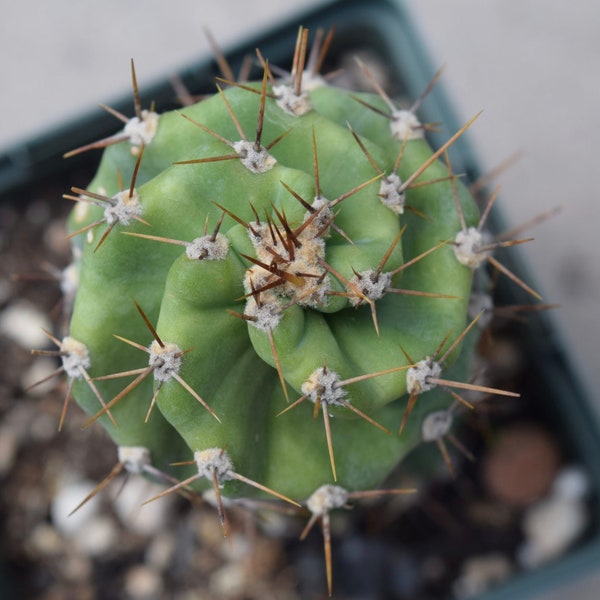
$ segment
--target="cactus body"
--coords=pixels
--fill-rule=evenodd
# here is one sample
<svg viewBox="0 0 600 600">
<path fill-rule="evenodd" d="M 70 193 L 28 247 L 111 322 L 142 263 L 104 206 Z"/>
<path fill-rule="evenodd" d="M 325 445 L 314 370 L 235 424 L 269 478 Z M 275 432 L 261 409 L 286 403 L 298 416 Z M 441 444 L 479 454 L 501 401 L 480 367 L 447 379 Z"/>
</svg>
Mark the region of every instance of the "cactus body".
<svg viewBox="0 0 600 600">
<path fill-rule="evenodd" d="M 453 398 L 436 390 L 417 400 L 407 415 L 407 372 L 412 364 L 442 354 L 465 328 L 473 270 L 457 261 L 451 241 L 462 227 L 456 205 L 459 200 L 468 227 L 478 222 L 475 204 L 462 184 L 435 155 L 418 129 L 409 134 L 380 113 L 389 109 L 377 94 L 352 95 L 321 82 L 298 95 L 285 84 L 267 87 L 266 80 L 241 87 L 232 86 L 192 106 L 159 116 L 152 139 L 133 138 L 105 149 L 98 172 L 69 220 L 74 242 L 83 249 L 80 278 L 69 334 L 87 346 L 91 360 L 89 372 L 110 407 L 98 419 L 120 447 L 147 447 L 154 467 L 160 470 L 208 449 L 223 448 L 235 472 L 298 500 L 307 499 L 317 488 L 337 480 L 347 491 L 374 488 L 422 438 L 421 427 L 428 414 L 447 408 Z M 91 416 L 99 413 L 98 399 L 86 381 L 74 381 L 74 396 Z M 219 476 L 213 471 L 228 495 L 250 495 L 258 492 L 234 477 Z M 449 367 L 461 350 L 459 343 L 444 359 L 442 369 Z M 120 193 L 119 177 L 129 183 L 135 171 L 135 186 Z"/>
</svg>

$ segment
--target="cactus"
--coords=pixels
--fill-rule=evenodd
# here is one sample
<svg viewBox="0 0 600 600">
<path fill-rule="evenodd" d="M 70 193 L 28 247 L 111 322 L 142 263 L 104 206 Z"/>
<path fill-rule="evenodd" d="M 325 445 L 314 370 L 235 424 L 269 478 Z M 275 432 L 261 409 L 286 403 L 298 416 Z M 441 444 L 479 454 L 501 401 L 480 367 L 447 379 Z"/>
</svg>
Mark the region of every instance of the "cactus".
<svg viewBox="0 0 600 600">
<path fill-rule="evenodd" d="M 387 475 L 418 443 L 435 441 L 452 469 L 444 443 L 458 402 L 471 407 L 461 390 L 517 395 L 467 383 L 480 314 L 470 318 L 468 311 L 474 272 L 495 246 L 484 239 L 476 202 L 448 164 L 447 151 L 472 123 L 475 117 L 434 151 L 416 114 L 419 104 L 400 110 L 374 81 L 373 92 L 354 93 L 332 87 L 319 72 L 328 41 L 317 43 L 307 61 L 307 31 L 300 29 L 291 75 L 276 80 L 266 60 L 261 81 L 238 83 L 221 81 L 214 96 L 162 115 L 141 110 L 132 63 L 136 116 L 125 120 L 124 132 L 73 152 L 105 147 L 97 174 L 86 189 L 74 188 L 65 197 L 76 202 L 68 223 L 80 277 L 67 337 L 54 340 L 70 383 L 61 423 L 71 394 L 89 415 L 88 426 L 99 421 L 119 448 L 119 463 L 110 477 L 123 470 L 156 478 L 170 485 L 164 492 L 213 490 L 226 534 L 223 497 L 274 497 L 312 512 L 306 531 L 321 518 L 329 557 L 328 512 L 355 498 L 407 490 L 378 490 Z M 328 557 L 328 586 L 331 594 L 331 561 Z"/>
</svg>

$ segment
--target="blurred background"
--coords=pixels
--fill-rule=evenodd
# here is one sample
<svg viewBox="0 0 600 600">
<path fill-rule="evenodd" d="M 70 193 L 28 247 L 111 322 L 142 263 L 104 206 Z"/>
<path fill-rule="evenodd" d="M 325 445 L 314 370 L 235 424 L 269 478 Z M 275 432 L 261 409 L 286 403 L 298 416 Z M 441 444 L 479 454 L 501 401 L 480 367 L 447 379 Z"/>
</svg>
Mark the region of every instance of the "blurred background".
<svg viewBox="0 0 600 600">
<path fill-rule="evenodd" d="M 600 4 L 592 0 L 580 0 L 575 4 L 559 0 L 507 2 L 500 0 L 410 0 L 406 3 L 436 65 L 446 65 L 442 82 L 462 122 L 483 108 L 484 113 L 468 136 L 480 155 L 483 170 L 491 169 L 518 151 L 521 158 L 499 178 L 502 188 L 499 204 L 508 224 L 513 227 L 559 205 L 563 212 L 529 231 L 537 242 L 520 248 L 544 301 L 562 305 L 552 314 L 575 366 L 600 410 L 598 344 L 600 340 L 600 253 L 597 240 L 600 223 L 599 191 L 596 176 L 594 150 L 600 128 L 600 80 L 596 74 L 600 55 Z M 268 0 L 211 2 L 184 0 L 158 1 L 104 0 L 100 3 L 59 0 L 43 3 L 32 0 L 3 2 L 0 29 L 0 151 L 89 111 L 92 107 L 130 92 L 129 58 L 135 59 L 139 85 L 150 84 L 210 53 L 203 27 L 208 27 L 224 49 L 322 3 L 316 0 Z M 582 600 L 596 598 L 600 575 L 582 582 L 569 594 Z"/>
</svg>

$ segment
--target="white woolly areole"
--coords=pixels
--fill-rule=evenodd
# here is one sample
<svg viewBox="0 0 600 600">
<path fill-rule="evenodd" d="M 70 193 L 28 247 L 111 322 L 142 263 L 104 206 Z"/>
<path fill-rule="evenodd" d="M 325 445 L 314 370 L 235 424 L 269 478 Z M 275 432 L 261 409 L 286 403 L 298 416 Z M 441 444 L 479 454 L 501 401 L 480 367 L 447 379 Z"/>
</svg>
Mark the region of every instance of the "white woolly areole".
<svg viewBox="0 0 600 600">
<path fill-rule="evenodd" d="M 139 200 L 139 196 L 134 189 L 131 195 L 129 190 L 124 190 L 113 196 L 114 203 L 106 207 L 104 213 L 104 217 L 109 226 L 118 223 L 128 226 L 132 219 L 140 215 L 142 211 L 142 207 Z"/>
<path fill-rule="evenodd" d="M 154 339 L 149 348 L 149 366 L 153 367 L 153 374 L 156 381 L 162 382 L 166 382 L 172 379 L 173 375 L 178 373 L 182 364 L 182 350 L 175 344 L 169 343 L 162 346 Z"/>
<path fill-rule="evenodd" d="M 293 116 L 301 116 L 311 111 L 312 109 L 312 104 L 308 94 L 304 89 L 298 96 L 292 86 L 281 84 L 283 85 L 273 86 L 273 92 L 276 97 L 276 104 L 287 113 Z"/>
<path fill-rule="evenodd" d="M 490 255 L 490 251 L 481 250 L 486 241 L 484 235 L 476 227 L 469 227 L 466 232 L 462 230 L 457 233 L 454 240 L 454 252 L 458 261 L 462 264 L 473 269 L 478 268 L 483 261 Z"/>
<path fill-rule="evenodd" d="M 386 291 L 390 285 L 392 277 L 391 273 L 378 273 L 374 270 L 366 270 L 352 277 L 350 283 L 361 291 L 363 295 L 369 299 L 374 301 L 378 300 L 384 296 Z M 358 306 L 365 303 L 365 299 L 359 296 L 350 296 L 350 303 L 354 306 Z"/>
<path fill-rule="evenodd" d="M 253 297 L 249 297 L 247 300 L 244 314 L 252 319 L 247 321 L 253 326 L 260 330 L 267 331 L 272 330 L 277 327 L 282 317 L 279 305 L 274 302 L 264 302 L 259 305 Z"/>
<path fill-rule="evenodd" d="M 399 215 L 403 214 L 406 202 L 406 196 L 405 191 L 401 191 L 402 182 L 397 173 L 392 173 L 382 179 L 378 195 L 384 205 L 395 213 Z"/>
<path fill-rule="evenodd" d="M 310 210 L 305 213 L 303 229 L 296 236 L 288 234 L 284 227 L 279 227 L 273 223 L 267 224 L 254 221 L 247 226 L 248 235 L 255 249 L 256 259 L 265 266 L 254 265 L 245 271 L 244 286 L 246 294 L 254 296 L 259 307 L 249 304 L 245 314 L 268 319 L 277 316 L 278 323 L 280 313 L 279 300 L 289 300 L 301 306 L 317 308 L 327 304 L 331 286 L 330 279 L 321 262 L 325 257 L 325 242 L 321 235 L 329 223 L 322 224 L 319 220 L 321 211 L 315 215 L 314 211 Z M 331 213 L 327 201 L 318 204 L 326 212 Z M 260 315 L 258 308 L 263 305 L 269 306 L 265 315 Z M 263 290 L 257 294 L 254 290 Z M 274 256 L 278 257 L 274 264 Z M 264 328 L 258 323 L 257 327 Z"/>
<path fill-rule="evenodd" d="M 408 394 L 419 394 L 430 390 L 436 387 L 436 383 L 430 383 L 428 378 L 438 378 L 442 371 L 440 364 L 428 357 L 407 370 L 406 381 Z"/>
<path fill-rule="evenodd" d="M 315 308 L 326 306 L 329 300 L 329 293 L 331 290 L 331 280 L 329 275 L 325 275 L 321 282 L 318 286 L 312 283 L 309 278 L 306 279 L 307 283 L 301 291 L 299 295 L 303 297 L 297 301 L 298 305 L 306 307 Z"/>
<path fill-rule="evenodd" d="M 128 473 L 139 475 L 143 473 L 146 467 L 151 466 L 150 453 L 148 448 L 141 446 L 118 446 L 118 459 L 119 463 L 123 464 Z"/>
<path fill-rule="evenodd" d="M 247 269 L 244 276 L 243 283 L 245 293 L 249 295 L 253 294 L 254 290 L 258 289 L 268 284 L 272 275 L 270 272 L 257 265 Z M 260 296 L 261 300 L 274 297 L 272 292 L 266 292 Z M 266 300 L 267 304 L 268 300 Z"/>
<path fill-rule="evenodd" d="M 84 344 L 71 337 L 68 336 L 63 338 L 60 347 L 61 354 L 62 365 L 67 375 L 75 379 L 79 379 L 84 377 L 82 370 L 89 369 L 91 362 L 88 349 Z"/>
<path fill-rule="evenodd" d="M 340 486 L 327 484 L 320 487 L 312 493 L 306 502 L 306 505 L 313 515 L 321 516 L 329 512 L 330 510 L 342 507 L 348 502 L 348 492 Z"/>
<path fill-rule="evenodd" d="M 312 220 L 311 227 L 316 230 L 321 232 L 321 237 L 328 237 L 330 226 L 334 219 L 335 215 L 329 205 L 330 201 L 324 196 L 316 196 L 311 206 L 313 212 L 308 212 L 305 214 L 304 221 L 308 220 L 311 216 L 313 214 L 318 211 L 317 216 Z"/>
<path fill-rule="evenodd" d="M 249 237 L 252 243 L 255 248 L 262 248 L 266 239 L 268 239 L 269 233 L 269 229 L 266 223 L 253 222 L 249 223 L 248 232 Z"/>
<path fill-rule="evenodd" d="M 156 112 L 152 112 L 147 110 L 143 110 L 141 119 L 136 116 L 130 119 L 126 124 L 124 128 L 124 132 L 128 137 L 131 144 L 135 146 L 147 145 L 151 143 L 157 131 L 158 126 L 159 116 Z"/>
<path fill-rule="evenodd" d="M 347 392 L 339 385 L 340 377 L 336 372 L 322 367 L 320 367 L 313 371 L 307 380 L 301 385 L 301 391 L 314 403 L 319 402 L 335 406 L 342 406 L 349 402 L 345 399 Z"/>
<path fill-rule="evenodd" d="M 241 140 L 231 144 L 238 155 L 242 164 L 250 171 L 256 173 L 262 173 L 271 169 L 277 162 L 275 158 L 269 154 L 267 150 L 261 145 L 257 151 L 255 142 L 247 140 Z"/>
<path fill-rule="evenodd" d="M 438 440 L 442 438 L 447 434 L 451 427 L 453 422 L 453 417 L 450 411 L 446 410 L 440 410 L 428 414 L 423 421 L 421 433 L 422 433 L 422 439 L 426 442 L 430 442 Z"/>
<path fill-rule="evenodd" d="M 232 473 L 234 472 L 234 467 L 231 459 L 226 451 L 220 448 L 211 448 L 204 450 L 194 452 L 194 458 L 199 474 L 211 482 L 215 473 L 217 481 L 220 487 L 226 481 L 233 479 Z"/>
<path fill-rule="evenodd" d="M 424 130 L 420 121 L 412 111 L 406 110 L 394 110 L 392 113 L 392 119 L 390 123 L 390 130 L 395 139 L 401 141 L 407 140 L 420 139 L 424 137 Z"/>
<path fill-rule="evenodd" d="M 229 243 L 228 238 L 224 235 L 219 233 L 215 236 L 211 235 L 206 235 L 195 239 L 186 246 L 186 254 L 189 259 L 194 260 L 221 260 L 226 258 L 229 248 Z"/>
</svg>

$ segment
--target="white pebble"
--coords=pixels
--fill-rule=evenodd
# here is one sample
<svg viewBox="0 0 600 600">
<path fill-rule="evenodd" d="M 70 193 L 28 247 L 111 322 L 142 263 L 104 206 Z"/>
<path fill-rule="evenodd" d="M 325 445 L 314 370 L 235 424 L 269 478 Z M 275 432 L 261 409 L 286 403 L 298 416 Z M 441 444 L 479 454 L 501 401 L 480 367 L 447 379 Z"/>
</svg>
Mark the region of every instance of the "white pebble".
<svg viewBox="0 0 600 600">
<path fill-rule="evenodd" d="M 210 578 L 210 589 L 215 595 L 215 597 L 236 597 L 241 595 L 247 590 L 248 582 L 247 571 L 242 563 L 232 563 L 221 568 L 215 571 Z"/>
<path fill-rule="evenodd" d="M 28 391 L 28 394 L 39 397 L 44 396 L 55 388 L 58 380 L 57 377 L 48 378 L 51 374 L 59 368 L 59 363 L 54 358 L 44 356 L 36 358 L 31 364 L 29 368 L 22 375 L 21 383 L 24 389 L 31 387 Z"/>
<path fill-rule="evenodd" d="M 14 293 L 13 286 L 8 279 L 0 279 L 0 303 L 3 303 L 9 300 Z"/>
<path fill-rule="evenodd" d="M 58 555 L 64 550 L 64 543 L 54 527 L 46 523 L 38 523 L 31 532 L 27 541 L 29 546 L 35 553 L 46 557 Z"/>
<path fill-rule="evenodd" d="M 465 598 L 481 594 L 496 584 L 506 579 L 512 574 L 513 568 L 509 560 L 506 556 L 499 554 L 491 554 L 486 556 L 476 557 L 467 560 L 462 564 L 461 574 L 454 584 L 453 589 L 454 595 L 458 598 Z"/>
<path fill-rule="evenodd" d="M 52 330 L 52 325 L 48 317 L 31 303 L 24 300 L 19 300 L 6 308 L 0 316 L 0 333 L 4 334 L 12 339 L 24 348 L 29 349 L 44 347 L 48 345 L 48 337 L 43 333 L 43 329 Z"/>
<path fill-rule="evenodd" d="M 4 475 L 11 469 L 15 462 L 15 460 L 19 446 L 19 437 L 18 433 L 8 426 L 2 426 L 0 429 L 0 476 Z"/>
<path fill-rule="evenodd" d="M 145 552 L 145 562 L 154 569 L 162 571 L 167 569 L 174 555 L 176 544 L 174 533 L 172 530 L 164 530 L 151 538 Z"/>
<path fill-rule="evenodd" d="M 138 566 L 130 569 L 125 578 L 125 588 L 126 598 L 133 600 L 149 600 L 158 599 L 161 595 L 163 591 L 163 583 L 160 574 L 145 566 Z"/>
<path fill-rule="evenodd" d="M 523 528 L 526 538 L 525 542 L 518 551 L 518 560 L 522 567 L 530 569 L 544 564 L 560 556 L 579 536 L 588 524 L 589 518 L 587 507 L 583 501 L 553 495 L 529 508 L 523 516 Z"/>
<path fill-rule="evenodd" d="M 87 480 L 82 480 L 70 479 L 65 482 L 57 492 L 52 501 L 51 510 L 52 521 L 59 532 L 64 536 L 68 538 L 73 538 L 79 531 L 85 531 L 92 519 L 98 514 L 100 506 L 100 500 L 97 495 L 91 499 L 74 513 L 69 516 L 69 514 L 94 488 L 96 484 Z"/>
<path fill-rule="evenodd" d="M 142 506 L 144 502 L 163 491 L 166 487 L 154 483 L 141 476 L 129 476 L 125 485 L 121 487 L 118 481 L 113 488 L 119 491 L 117 496 L 113 499 L 115 511 L 123 524 L 132 531 L 140 535 L 147 536 L 154 536 L 165 527 L 170 514 L 170 508 L 174 499 L 173 495 L 168 495 L 161 499 Z"/>
<path fill-rule="evenodd" d="M 108 516 L 98 515 L 87 522 L 84 528 L 80 529 L 72 538 L 78 549 L 84 554 L 88 556 L 100 556 L 108 552 L 118 544 L 120 534 L 114 520 Z"/>
<path fill-rule="evenodd" d="M 589 522 L 589 515 L 585 500 L 588 493 L 590 485 L 588 476 L 580 467 L 572 466 L 563 469 L 555 478 L 549 495 L 543 500 L 530 507 L 523 516 L 522 528 L 527 539 L 518 550 L 518 560 L 522 567 L 530 569 L 544 564 L 563 554 L 568 548 L 582 534 Z"/>
<path fill-rule="evenodd" d="M 574 500 L 582 499 L 589 493 L 590 487 L 590 482 L 588 476 L 583 469 L 574 466 L 563 469 L 557 476 L 554 481 L 552 488 L 552 493 L 561 497 Z"/>
</svg>

